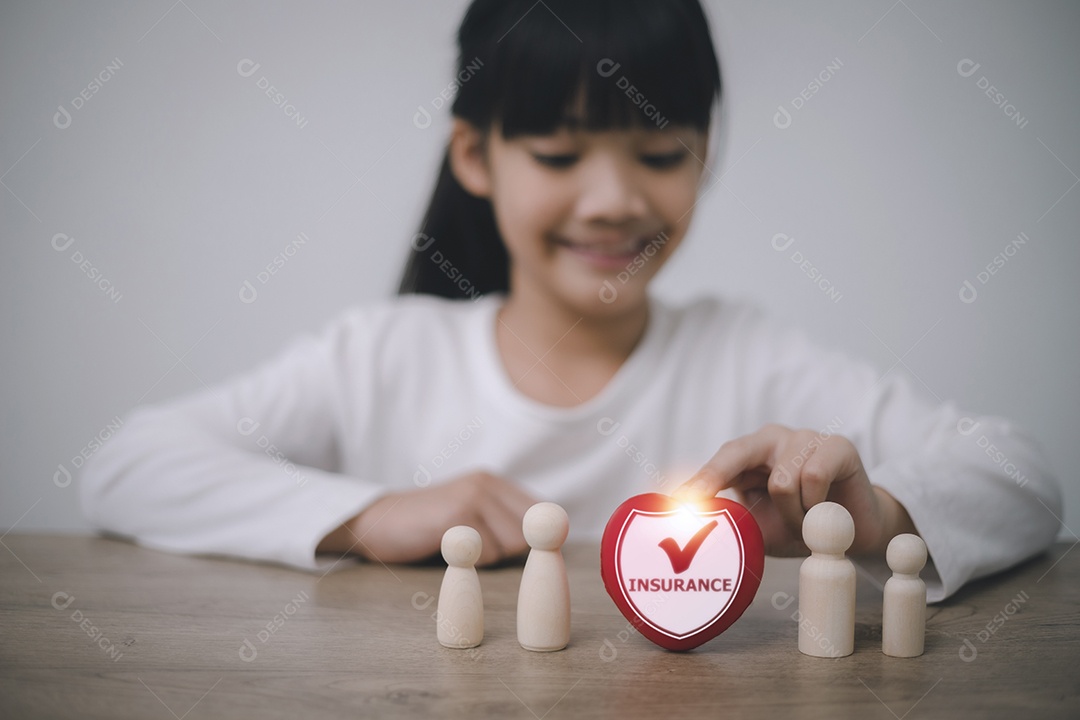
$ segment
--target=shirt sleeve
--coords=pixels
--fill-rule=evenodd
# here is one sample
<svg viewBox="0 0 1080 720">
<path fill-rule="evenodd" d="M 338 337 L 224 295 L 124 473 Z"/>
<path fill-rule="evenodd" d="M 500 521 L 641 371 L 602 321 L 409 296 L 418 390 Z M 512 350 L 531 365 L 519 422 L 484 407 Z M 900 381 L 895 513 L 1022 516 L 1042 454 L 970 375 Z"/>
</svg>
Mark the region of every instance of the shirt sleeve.
<svg viewBox="0 0 1080 720">
<path fill-rule="evenodd" d="M 1008 568 L 1050 547 L 1061 527 L 1062 493 L 1040 447 L 1031 437 L 1005 419 L 961 411 L 951 402 L 930 402 L 928 394 L 894 368 L 882 374 L 867 364 L 815 346 L 803 333 L 775 327 L 756 317 L 748 317 L 743 327 L 743 342 L 753 349 L 752 386 L 761 398 L 759 424 L 770 422 L 844 436 L 857 447 L 872 484 L 882 487 L 904 506 L 928 548 L 929 562 L 921 577 L 927 582 L 928 602 L 939 601 L 956 592 L 966 582 Z M 882 583 L 892 574 L 883 561 L 860 562 L 861 567 Z"/>
<path fill-rule="evenodd" d="M 361 314 L 344 315 L 317 337 L 306 337 L 292 344 L 277 358 L 236 379 L 179 400 L 133 410 L 120 429 L 86 464 L 78 481 L 84 513 L 98 528 L 128 537 L 145 546 L 184 553 L 217 554 L 280 563 L 303 569 L 319 569 L 330 562 L 316 560 L 315 547 L 328 533 L 359 512 L 385 491 L 377 481 L 340 475 L 342 438 L 346 430 L 361 437 L 366 414 L 344 406 L 344 386 L 371 362 L 363 351 Z"/>
</svg>

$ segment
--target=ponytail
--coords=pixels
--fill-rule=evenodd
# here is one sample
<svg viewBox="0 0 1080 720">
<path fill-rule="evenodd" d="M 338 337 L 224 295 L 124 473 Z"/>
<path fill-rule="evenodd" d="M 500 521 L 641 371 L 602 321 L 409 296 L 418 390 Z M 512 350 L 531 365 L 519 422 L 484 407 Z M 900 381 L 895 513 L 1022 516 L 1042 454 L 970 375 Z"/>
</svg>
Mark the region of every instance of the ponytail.
<svg viewBox="0 0 1080 720">
<path fill-rule="evenodd" d="M 490 201 L 470 194 L 458 182 L 452 173 L 447 150 L 440 168 L 431 200 L 418 233 L 413 237 L 404 273 L 398 289 L 399 294 L 428 294 L 451 299 L 473 299 L 492 292 L 507 293 L 509 285 L 509 258 L 496 225 Z"/>
</svg>

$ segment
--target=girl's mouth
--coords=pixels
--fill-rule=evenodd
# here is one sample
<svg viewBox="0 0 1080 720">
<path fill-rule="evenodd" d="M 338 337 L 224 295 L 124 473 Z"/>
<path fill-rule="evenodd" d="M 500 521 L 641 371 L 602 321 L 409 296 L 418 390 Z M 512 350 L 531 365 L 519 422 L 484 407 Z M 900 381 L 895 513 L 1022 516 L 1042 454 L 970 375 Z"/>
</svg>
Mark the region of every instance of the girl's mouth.
<svg viewBox="0 0 1080 720">
<path fill-rule="evenodd" d="M 571 240 L 557 235 L 553 240 L 556 246 L 564 248 L 593 267 L 602 270 L 623 269 L 637 257 L 649 244 L 648 238 L 642 237 L 632 237 L 628 238 L 580 241 Z"/>
</svg>

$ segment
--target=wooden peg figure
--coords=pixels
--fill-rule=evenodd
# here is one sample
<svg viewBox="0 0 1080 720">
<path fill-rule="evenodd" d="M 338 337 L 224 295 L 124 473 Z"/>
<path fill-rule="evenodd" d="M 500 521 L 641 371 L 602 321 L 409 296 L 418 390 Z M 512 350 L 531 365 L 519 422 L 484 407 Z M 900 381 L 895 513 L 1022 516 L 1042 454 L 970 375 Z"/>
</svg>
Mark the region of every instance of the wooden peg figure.
<svg viewBox="0 0 1080 720">
<path fill-rule="evenodd" d="M 475 565 L 481 554 L 482 542 L 480 535 L 475 529 L 463 525 L 450 528 L 444 533 L 441 544 L 441 554 L 448 564 L 440 590 L 437 609 L 437 636 L 441 645 L 450 648 L 470 648 L 481 644 L 484 632 L 484 613 L 480 582 Z"/>
<path fill-rule="evenodd" d="M 887 547 L 886 560 L 894 574 L 887 582 L 884 589 L 882 639 L 882 653 L 895 657 L 916 657 L 924 652 L 926 604 L 926 585 L 919 575 L 928 560 L 925 542 L 914 534 L 901 534 L 892 539 Z"/>
<path fill-rule="evenodd" d="M 523 573 L 520 585 L 517 612 L 517 630 L 519 643 L 527 650 L 539 652 L 559 651 L 567 646 L 570 634 L 570 598 L 568 580 L 561 548 L 568 535 L 569 519 L 564 509 L 555 503 L 543 502 L 531 507 L 523 517 L 523 535 L 531 548 Z"/>
<path fill-rule="evenodd" d="M 812 553 L 801 565 L 799 580 L 799 651 L 810 656 L 835 658 L 850 655 L 854 648 L 854 620 L 856 577 L 854 565 L 844 556 L 854 539 L 854 524 L 850 514 L 843 506 L 832 502 L 822 502 L 810 508 L 803 520 L 803 540 Z"/>
</svg>

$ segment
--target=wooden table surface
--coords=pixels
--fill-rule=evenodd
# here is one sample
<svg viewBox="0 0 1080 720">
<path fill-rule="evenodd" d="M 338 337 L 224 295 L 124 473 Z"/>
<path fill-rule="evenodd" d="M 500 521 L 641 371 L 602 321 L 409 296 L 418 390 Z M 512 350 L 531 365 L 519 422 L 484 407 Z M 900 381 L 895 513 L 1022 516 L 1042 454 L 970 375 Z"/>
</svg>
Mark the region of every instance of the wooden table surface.
<svg viewBox="0 0 1080 720">
<path fill-rule="evenodd" d="M 441 718 L 830 717 L 888 718 L 959 717 L 1080 718 L 1080 552 L 1065 544 L 1012 571 L 972 584 L 944 603 L 929 608 L 925 656 L 913 659 L 888 658 L 880 652 L 881 591 L 866 578 L 859 579 L 855 654 L 841 659 L 810 658 L 797 652 L 796 592 L 799 560 L 767 559 L 763 584 L 747 613 L 724 634 L 690 653 L 664 652 L 630 629 L 602 587 L 596 545 L 566 547 L 572 597 L 572 639 L 565 651 L 542 654 L 521 650 L 515 638 L 515 607 L 521 564 L 480 572 L 486 608 L 484 644 L 473 650 L 449 650 L 437 644 L 434 614 L 442 568 L 351 564 L 323 576 L 240 561 L 176 556 L 109 539 L 11 533 L 0 542 L 0 717 L 163 718 L 256 717 L 260 718 L 383 717 Z"/>
</svg>

